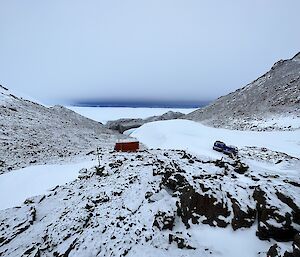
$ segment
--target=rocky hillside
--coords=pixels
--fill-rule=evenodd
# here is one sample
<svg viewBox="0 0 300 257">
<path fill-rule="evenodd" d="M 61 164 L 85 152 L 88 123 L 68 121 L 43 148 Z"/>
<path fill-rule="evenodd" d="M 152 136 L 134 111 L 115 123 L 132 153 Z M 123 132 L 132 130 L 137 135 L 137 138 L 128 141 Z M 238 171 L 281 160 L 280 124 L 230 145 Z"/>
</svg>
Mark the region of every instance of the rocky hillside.
<svg viewBox="0 0 300 257">
<path fill-rule="evenodd" d="M 110 129 L 120 131 L 118 132 L 122 133 L 125 131 L 133 128 L 137 128 L 147 123 L 156 121 L 167 120 L 177 119 L 183 117 L 184 115 L 183 113 L 170 111 L 168 112 L 167 112 L 162 115 L 156 116 L 152 116 L 148 118 L 144 119 L 120 119 L 112 121 L 107 122 L 106 127 Z"/>
<path fill-rule="evenodd" d="M 300 128 L 300 52 L 291 59 L 285 60 L 281 60 L 274 64 L 270 71 L 246 86 L 218 99 L 208 106 L 197 110 L 187 115 L 186 118 L 192 120 L 216 127 L 223 127 L 236 129 L 267 130 L 277 129 L 290 130 Z"/>
<path fill-rule="evenodd" d="M 261 157 L 262 149 L 245 149 L 238 160 L 225 159 L 221 160 L 212 160 L 202 157 L 194 156 L 184 151 L 176 150 L 148 150 L 135 153 L 101 153 L 102 168 L 87 170 L 82 170 L 78 180 L 52 189 L 48 195 L 43 195 L 27 199 L 21 207 L 0 211 L 0 256 L 157 256 L 228 256 L 232 257 L 243 256 L 284 256 L 299 256 L 300 240 L 300 188 L 298 172 L 288 172 L 278 175 L 271 171 L 262 169 L 256 170 L 254 166 L 246 166 L 242 164 L 247 155 L 255 159 L 284 160 L 283 162 L 299 164 L 299 160 L 265 148 Z"/>
<path fill-rule="evenodd" d="M 106 128 L 101 124 L 89 119 L 61 106 L 56 106 L 48 108 L 44 106 L 22 98 L 15 96 L 7 89 L 1 86 L 0 93 L 0 174 L 10 170 L 26 166 L 31 164 L 48 163 L 72 157 L 76 155 L 84 155 L 97 147 L 100 147 L 112 149 L 114 143 L 117 138 L 123 136 Z"/>
</svg>

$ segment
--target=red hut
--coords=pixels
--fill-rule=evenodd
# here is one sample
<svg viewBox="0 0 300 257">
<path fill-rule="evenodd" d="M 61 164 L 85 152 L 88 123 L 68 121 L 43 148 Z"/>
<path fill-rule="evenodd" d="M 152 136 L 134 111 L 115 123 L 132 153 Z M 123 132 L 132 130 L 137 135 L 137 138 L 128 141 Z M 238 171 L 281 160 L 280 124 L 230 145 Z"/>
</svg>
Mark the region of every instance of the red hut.
<svg viewBox="0 0 300 257">
<path fill-rule="evenodd" d="M 127 140 L 120 140 L 117 142 L 116 142 L 114 150 L 124 152 L 134 152 L 139 150 L 139 142 L 135 140 L 125 139 Z"/>
</svg>

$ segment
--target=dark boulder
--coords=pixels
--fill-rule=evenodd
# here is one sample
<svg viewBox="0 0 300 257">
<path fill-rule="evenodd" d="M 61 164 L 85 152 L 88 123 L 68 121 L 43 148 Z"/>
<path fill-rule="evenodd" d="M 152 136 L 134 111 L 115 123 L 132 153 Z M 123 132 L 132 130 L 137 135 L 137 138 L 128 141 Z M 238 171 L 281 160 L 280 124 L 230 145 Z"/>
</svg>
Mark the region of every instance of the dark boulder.
<svg viewBox="0 0 300 257">
<path fill-rule="evenodd" d="M 260 187 L 256 187 L 254 191 L 253 196 L 257 203 L 256 208 L 257 210 L 258 226 L 256 235 L 262 240 L 266 240 L 272 238 L 278 241 L 292 241 L 297 232 L 293 226 L 292 227 L 293 219 L 292 214 L 288 213 L 284 213 L 276 206 L 272 206 L 271 201 L 267 201 L 267 194 Z"/>
<path fill-rule="evenodd" d="M 280 201 L 281 201 L 290 207 L 292 210 L 293 221 L 299 225 L 300 225 L 300 209 L 289 196 L 287 196 L 282 193 L 277 191 L 276 194 L 276 195 Z"/>
<path fill-rule="evenodd" d="M 251 208 L 248 206 L 247 206 L 243 208 L 247 210 L 242 210 L 240 203 L 234 198 L 229 195 L 231 194 L 227 194 L 230 199 L 232 203 L 233 217 L 231 223 L 232 226 L 234 230 L 236 230 L 243 227 L 246 228 L 248 228 L 252 226 L 255 221 L 256 217 L 256 210 Z"/>
<path fill-rule="evenodd" d="M 188 184 L 188 183 L 185 177 L 178 173 L 173 175 L 172 173 L 167 173 L 163 176 L 162 180 L 162 184 L 166 186 L 168 188 L 174 191 L 176 191 Z"/>
<path fill-rule="evenodd" d="M 225 218 L 229 216 L 230 212 L 227 205 L 220 199 L 215 198 L 214 196 L 206 193 L 202 193 L 196 192 L 194 188 L 190 185 L 184 187 L 181 191 L 180 200 L 177 204 L 177 208 L 178 208 L 177 212 L 181 217 L 183 222 L 188 229 L 190 226 L 188 222 L 191 220 L 193 224 L 197 224 L 200 216 L 205 217 L 202 221 L 203 224 L 208 224 L 211 226 L 225 227 L 230 223 L 219 217 L 223 217 Z"/>
<path fill-rule="evenodd" d="M 299 233 L 295 236 L 294 240 L 293 245 L 293 257 L 300 257 L 300 233 Z"/>
<path fill-rule="evenodd" d="M 273 244 L 275 245 L 271 246 L 267 253 L 267 257 L 281 257 L 279 254 L 279 248 L 277 244 Z"/>
<path fill-rule="evenodd" d="M 163 211 L 158 211 L 158 212 L 155 216 L 153 224 L 153 227 L 157 227 L 160 230 L 165 230 L 167 229 L 172 230 L 174 225 L 175 218 L 175 214 L 169 213 L 167 213 Z"/>
<path fill-rule="evenodd" d="M 180 249 L 190 249 L 195 250 L 196 248 L 192 246 L 191 246 L 186 242 L 187 240 L 183 238 L 176 235 L 170 234 L 169 235 L 169 244 L 171 244 L 173 242 L 177 243 L 177 247 Z"/>
<path fill-rule="evenodd" d="M 234 167 L 234 171 L 240 174 L 244 174 L 248 171 L 249 167 L 249 166 L 243 163 L 239 160 L 237 160 L 236 162 L 235 160 Z"/>
</svg>

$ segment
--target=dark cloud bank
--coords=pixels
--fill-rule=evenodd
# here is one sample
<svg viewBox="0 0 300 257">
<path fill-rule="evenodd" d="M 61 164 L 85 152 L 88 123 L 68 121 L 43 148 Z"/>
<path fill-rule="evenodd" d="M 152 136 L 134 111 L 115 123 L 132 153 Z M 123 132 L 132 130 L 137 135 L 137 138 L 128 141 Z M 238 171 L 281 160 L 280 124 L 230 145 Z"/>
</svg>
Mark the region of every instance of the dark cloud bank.
<svg viewBox="0 0 300 257">
<path fill-rule="evenodd" d="M 299 16 L 300 0 L 268 0 L 236 1 L 160 0 L 146 1 L 130 0 L 96 1 L 58 0 L 44 1 L 30 0 L 26 1 L 4 0 L 0 2 L 0 84 L 25 93 L 47 103 L 88 104 L 100 104 L 123 105 L 127 104 L 176 105 L 197 105 L 228 93 L 250 82 L 265 72 L 278 60 L 292 57 L 300 49 Z"/>
</svg>

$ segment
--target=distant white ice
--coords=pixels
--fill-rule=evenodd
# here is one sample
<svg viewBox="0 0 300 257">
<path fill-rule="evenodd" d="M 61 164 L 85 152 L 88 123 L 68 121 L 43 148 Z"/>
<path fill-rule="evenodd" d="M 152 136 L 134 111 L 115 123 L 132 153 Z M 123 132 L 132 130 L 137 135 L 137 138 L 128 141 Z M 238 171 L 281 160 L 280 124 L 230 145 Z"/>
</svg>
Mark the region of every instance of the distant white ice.
<svg viewBox="0 0 300 257">
<path fill-rule="evenodd" d="M 189 109 L 166 108 L 146 108 L 112 107 L 82 107 L 66 106 L 67 108 L 72 110 L 88 118 L 95 120 L 104 124 L 108 121 L 115 120 L 123 118 L 142 118 L 142 119 L 157 115 L 161 115 L 169 111 L 179 112 L 187 114 L 197 109 L 193 109 L 187 108 Z"/>
</svg>

